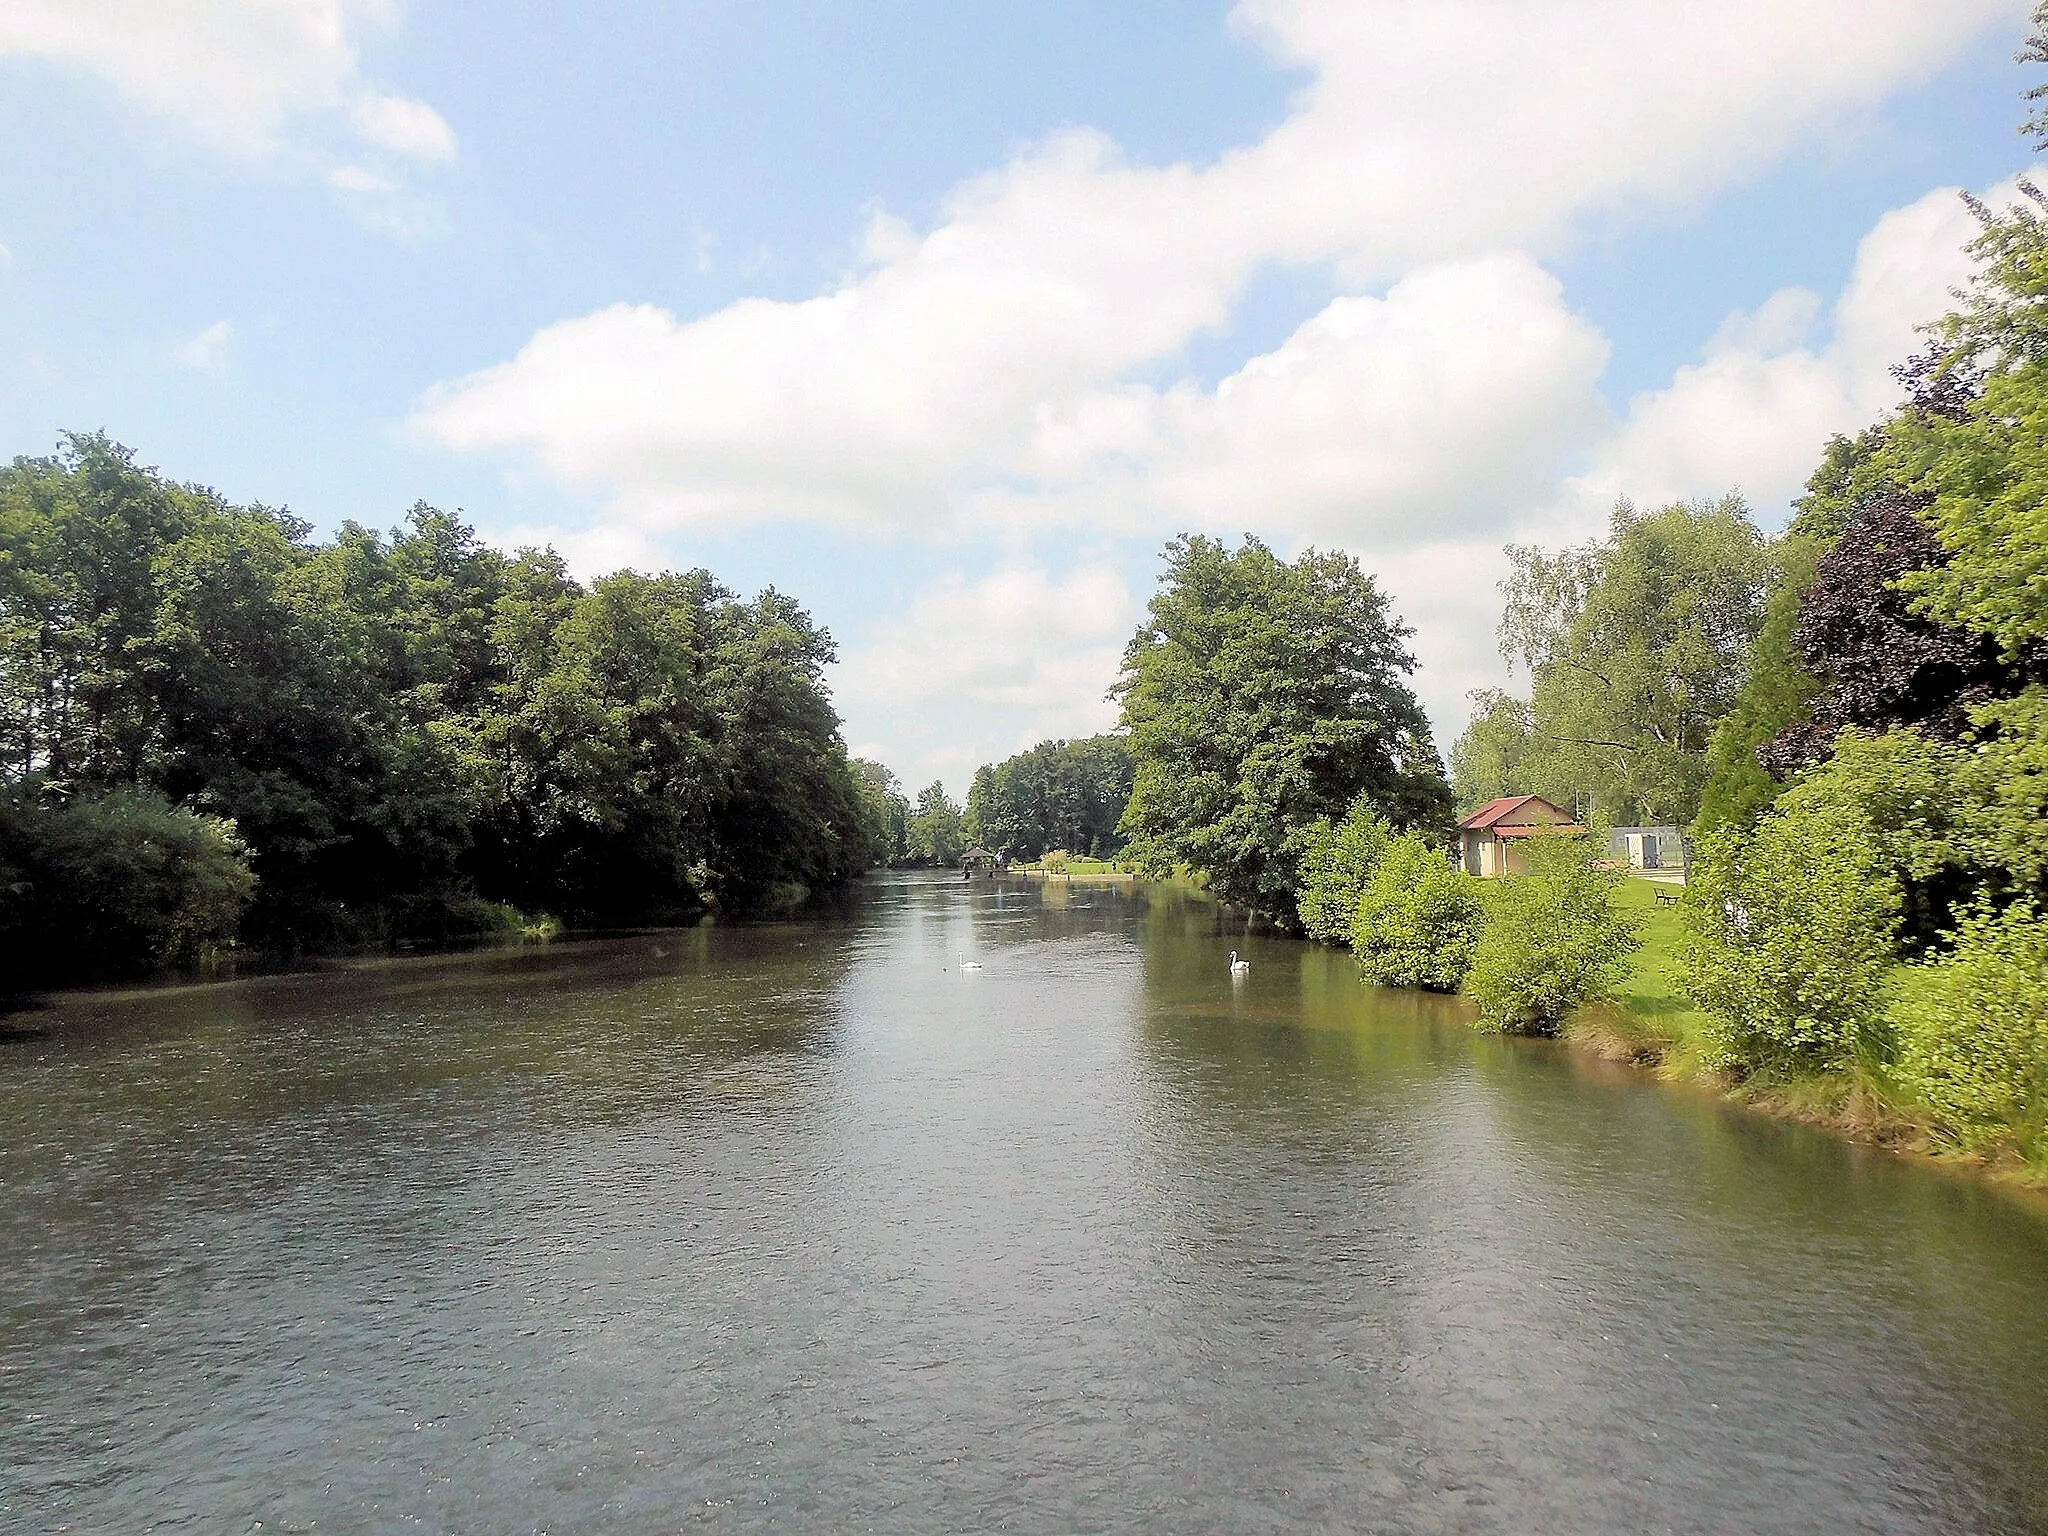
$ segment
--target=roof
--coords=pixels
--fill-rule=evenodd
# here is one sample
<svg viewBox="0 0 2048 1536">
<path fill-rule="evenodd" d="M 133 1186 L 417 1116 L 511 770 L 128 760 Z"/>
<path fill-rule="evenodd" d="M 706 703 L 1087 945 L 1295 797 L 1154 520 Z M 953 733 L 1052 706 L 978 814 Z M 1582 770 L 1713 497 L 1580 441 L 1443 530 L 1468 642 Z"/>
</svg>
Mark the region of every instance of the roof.
<svg viewBox="0 0 2048 1536">
<path fill-rule="evenodd" d="M 1563 821 L 1570 821 L 1562 809 L 1534 794 L 1495 799 L 1459 823 L 1460 830 L 1494 829 L 1498 823 L 1514 813 L 1533 804 L 1543 806 Z"/>
</svg>

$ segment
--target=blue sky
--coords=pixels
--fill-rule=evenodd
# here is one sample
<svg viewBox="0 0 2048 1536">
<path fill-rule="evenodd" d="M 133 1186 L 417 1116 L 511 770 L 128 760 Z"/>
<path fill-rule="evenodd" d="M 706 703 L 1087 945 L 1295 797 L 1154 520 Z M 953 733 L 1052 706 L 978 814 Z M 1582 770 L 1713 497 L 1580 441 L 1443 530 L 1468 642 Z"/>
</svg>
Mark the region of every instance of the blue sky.
<svg viewBox="0 0 2048 1536">
<path fill-rule="evenodd" d="M 1772 523 L 1833 430 L 1852 430 L 1890 403 L 1885 372 L 1963 272 L 1958 186 L 1990 191 L 2023 169 L 2016 0 L 1726 0 L 1441 0 L 1433 5 L 1247 0 L 1245 4 L 455 4 L 285 0 L 0 0 L 0 448 L 44 453 L 63 429 L 105 427 L 169 473 L 312 518 L 392 524 L 416 498 L 463 509 L 494 540 L 557 542 L 581 569 L 702 563 L 745 590 L 772 583 L 803 598 L 842 641 L 835 684 L 850 739 L 917 784 L 1112 718 L 1101 698 L 1171 535 L 1183 529 L 1349 548 L 1379 574 L 1417 631 L 1418 685 L 1449 745 L 1467 689 L 1502 680 L 1490 637 L 1502 542 L 1585 538 L 1619 493 L 1650 503 L 1741 488 Z"/>
</svg>

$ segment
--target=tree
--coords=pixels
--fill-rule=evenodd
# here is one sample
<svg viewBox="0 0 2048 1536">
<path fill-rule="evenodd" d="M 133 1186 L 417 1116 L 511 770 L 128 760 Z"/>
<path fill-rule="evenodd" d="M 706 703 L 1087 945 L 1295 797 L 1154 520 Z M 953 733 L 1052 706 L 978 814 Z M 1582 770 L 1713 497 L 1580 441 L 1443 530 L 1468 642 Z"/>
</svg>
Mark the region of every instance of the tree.
<svg viewBox="0 0 2048 1536">
<path fill-rule="evenodd" d="M 966 807 L 967 837 L 1003 855 L 1032 859 L 1057 846 L 1092 858 L 1114 853 L 1122 846 L 1117 828 L 1130 795 L 1133 767 L 1127 744 L 1118 736 L 1102 736 L 1074 741 L 1045 741 L 1021 754 L 976 771 Z"/>
<path fill-rule="evenodd" d="M 1707 779 L 1707 743 L 1741 692 L 1772 576 L 1771 552 L 1738 497 L 1714 503 L 1676 505 L 1645 515 L 1624 502 L 1616 508 L 1607 540 L 1554 553 L 1513 546 L 1500 635 L 1505 656 L 1532 672 L 1530 751 L 1521 769 L 1524 778 L 1560 794 L 1581 790 L 1605 821 L 1691 822 Z"/>
<path fill-rule="evenodd" d="M 1326 944 L 1350 945 L 1360 900 L 1395 834 L 1368 798 L 1360 797 L 1343 820 L 1335 824 L 1321 823 L 1309 833 L 1297 901 L 1303 931 L 1310 938 Z"/>
<path fill-rule="evenodd" d="M 1364 979 L 1372 984 L 1452 992 L 1463 986 L 1474 948 L 1487 923 L 1484 883 L 1453 865 L 1440 848 L 1412 832 L 1390 842 L 1359 896 L 1350 941 Z"/>
<path fill-rule="evenodd" d="M 1384 594 L 1350 556 L 1311 550 L 1289 564 L 1250 535 L 1235 552 L 1208 538 L 1186 535 L 1167 547 L 1167 566 L 1145 621 L 1127 648 L 1117 689 L 1135 763 L 1133 792 L 1121 823 L 1131 858 L 1153 872 L 1184 868 L 1199 872 L 1221 898 L 1295 924 L 1301 861 L 1316 823 L 1343 816 L 1360 795 L 1368 796 L 1395 827 L 1447 830 L 1451 802 L 1426 718 L 1405 680 L 1415 665 L 1404 644 L 1410 631 L 1389 615 Z"/>
<path fill-rule="evenodd" d="M 1574 1009 L 1606 997 L 1628 975 L 1639 940 L 1633 919 L 1615 906 L 1614 895 L 1624 877 L 1594 860 L 1592 845 L 1584 838 L 1532 838 L 1525 850 L 1530 872 L 1493 882 L 1488 890 L 1486 921 L 1473 947 L 1464 986 L 1482 1005 L 1482 1027 L 1517 1033 L 1552 1032 Z"/>
<path fill-rule="evenodd" d="M 1523 793 L 1561 793 L 1568 800 L 1574 791 L 1569 787 L 1560 789 L 1546 782 L 1544 788 L 1534 788 L 1537 773 L 1548 774 L 1553 765 L 1536 749 L 1534 724 L 1529 704 L 1498 689 L 1475 690 L 1468 695 L 1473 715 L 1450 753 L 1450 776 L 1456 805 L 1467 810 L 1495 799 Z"/>
<path fill-rule="evenodd" d="M 919 794 L 907 827 L 907 848 L 910 862 L 931 866 L 943 866 L 957 863 L 966 846 L 964 820 L 962 810 L 947 794 L 942 782 L 936 781 Z"/>
<path fill-rule="evenodd" d="M 866 759 L 854 759 L 851 765 L 860 791 L 869 838 L 870 864 L 888 866 L 905 862 L 908 857 L 908 823 L 911 812 L 910 802 L 900 791 L 895 775 L 881 763 Z"/>
<path fill-rule="evenodd" d="M 495 552 L 458 518 L 421 504 L 389 536 L 350 522 L 321 545 L 295 516 L 170 483 L 104 437 L 71 437 L 52 459 L 20 459 L 0 472 L 0 793 L 21 810 L 9 885 L 31 881 L 46 904 L 99 868 L 134 867 L 139 900 L 193 909 L 192 883 L 153 874 L 143 846 L 199 849 L 179 868 L 253 875 L 239 936 L 270 949 L 446 936 L 500 920 L 491 904 L 509 902 L 585 921 L 639 921 L 780 907 L 836 886 L 876 857 L 878 819 L 849 763 L 824 681 L 833 641 L 794 601 L 772 590 L 743 602 L 702 571 L 574 582 L 551 551 Z M 233 860 L 206 853 L 209 826 L 233 842 Z M 193 947 L 149 941 L 141 948 L 166 960 Z"/>
</svg>

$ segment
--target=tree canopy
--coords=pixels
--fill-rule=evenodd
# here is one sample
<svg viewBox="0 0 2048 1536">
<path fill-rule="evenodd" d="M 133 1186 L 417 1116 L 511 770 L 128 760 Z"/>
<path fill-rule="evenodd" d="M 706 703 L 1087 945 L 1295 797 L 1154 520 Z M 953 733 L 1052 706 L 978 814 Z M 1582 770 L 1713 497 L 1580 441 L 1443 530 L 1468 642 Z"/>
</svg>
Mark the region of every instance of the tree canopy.
<svg viewBox="0 0 2048 1536">
<path fill-rule="evenodd" d="M 1690 822 L 1706 782 L 1709 741 L 1740 695 L 1774 575 L 1773 553 L 1737 497 L 1718 502 L 1675 505 L 1647 514 L 1624 502 L 1615 509 L 1607 539 L 1555 552 L 1512 546 L 1500 635 L 1503 654 L 1532 675 L 1529 701 L 1493 693 L 1477 697 L 1478 712 L 1453 752 L 1462 807 L 1502 794 L 1539 793 L 1566 806 L 1580 800 L 1609 822 Z"/>
<path fill-rule="evenodd" d="M 1122 821 L 1128 856 L 1150 870 L 1195 870 L 1225 899 L 1294 924 L 1301 859 L 1321 825 L 1347 816 L 1362 794 L 1396 828 L 1448 829 L 1450 798 L 1426 717 L 1405 679 L 1415 664 L 1405 645 L 1411 632 L 1391 615 L 1375 581 L 1349 555 L 1311 550 L 1287 563 L 1250 535 L 1236 551 L 1203 536 L 1185 536 L 1173 542 L 1146 620 L 1127 647 L 1117 691 L 1135 765 L 1133 791 Z"/>
<path fill-rule="evenodd" d="M 873 816 L 847 760 L 823 680 L 833 642 L 794 601 L 772 590 L 742 601 L 703 571 L 575 582 L 552 551 L 495 552 L 456 517 L 420 504 L 389 537 L 352 523 L 321 544 L 298 517 L 169 482 L 103 436 L 74 436 L 58 455 L 0 468 L 0 798 L 30 894 L 16 915 L 55 897 L 56 865 L 33 851 L 110 793 L 140 794 L 96 814 L 98 827 L 142 827 L 156 814 L 184 811 L 222 827 L 252 876 L 241 936 L 274 947 L 460 932 L 491 902 L 596 922 L 772 906 L 836 885 L 874 858 Z M 208 844 L 179 822 L 182 847 Z"/>
<path fill-rule="evenodd" d="M 966 837 L 996 853 L 1032 860 L 1055 848 L 1093 858 L 1112 854 L 1123 846 L 1119 825 L 1130 796 L 1134 769 L 1128 745 L 1118 736 L 1101 736 L 1072 741 L 1044 741 L 1025 752 L 976 771 L 966 807 Z"/>
</svg>

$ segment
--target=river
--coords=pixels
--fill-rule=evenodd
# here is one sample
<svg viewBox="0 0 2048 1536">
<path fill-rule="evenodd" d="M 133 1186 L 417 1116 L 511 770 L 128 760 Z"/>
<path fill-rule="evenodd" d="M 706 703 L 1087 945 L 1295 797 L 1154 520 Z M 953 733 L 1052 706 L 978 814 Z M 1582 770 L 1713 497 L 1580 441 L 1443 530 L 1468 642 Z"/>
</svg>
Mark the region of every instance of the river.
<svg viewBox="0 0 2048 1536">
<path fill-rule="evenodd" d="M 1456 1000 L 1362 988 L 1345 956 L 1243 934 L 1203 900 L 1168 888 L 1013 886 L 888 875 L 834 917 L 418 959 L 118 997 L 68 997 L 0 1024 L 0 1530 L 102 1532 L 961 1531 L 2048 1532 L 2048 1215 L 2021 1198 L 1591 1063 L 1560 1046 L 1477 1036 Z"/>
</svg>

